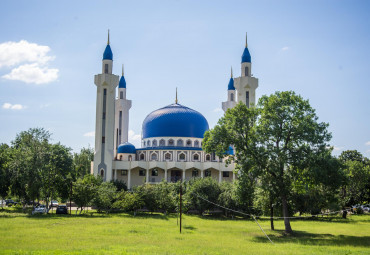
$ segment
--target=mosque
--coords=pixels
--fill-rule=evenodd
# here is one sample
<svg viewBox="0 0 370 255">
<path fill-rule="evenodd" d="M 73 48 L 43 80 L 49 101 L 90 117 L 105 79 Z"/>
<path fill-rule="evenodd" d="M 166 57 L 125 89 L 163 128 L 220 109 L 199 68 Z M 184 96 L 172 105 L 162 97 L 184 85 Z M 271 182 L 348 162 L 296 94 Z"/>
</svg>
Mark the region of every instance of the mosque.
<svg viewBox="0 0 370 255">
<path fill-rule="evenodd" d="M 126 83 L 123 71 L 120 78 L 112 73 L 113 61 L 113 55 L 110 45 L 108 32 L 108 42 L 103 54 L 102 67 L 102 73 L 95 75 L 95 84 L 97 88 L 96 110 L 95 145 L 94 159 L 91 170 L 93 174 L 101 176 L 104 181 L 121 180 L 125 182 L 128 188 L 146 183 L 156 184 L 162 181 L 175 182 L 181 180 L 188 180 L 192 178 L 209 176 L 220 181 L 233 181 L 237 176 L 234 172 L 235 164 L 226 166 L 222 159 L 213 154 L 209 154 L 202 150 L 202 141 L 204 134 L 209 128 L 206 118 L 197 111 L 178 103 L 177 96 L 174 103 L 153 111 L 147 115 L 142 124 L 141 148 L 137 148 L 132 144 L 128 142 L 129 120 L 129 111 L 132 105 L 132 101 L 126 98 Z M 227 101 L 221 103 L 224 111 L 235 106 L 239 101 L 250 107 L 255 104 L 256 97 L 255 92 L 258 86 L 258 79 L 251 75 L 251 57 L 246 40 L 245 48 L 241 60 L 241 77 L 233 78 L 232 69 L 227 91 Z M 234 154 L 231 146 L 227 154 Z"/>
</svg>

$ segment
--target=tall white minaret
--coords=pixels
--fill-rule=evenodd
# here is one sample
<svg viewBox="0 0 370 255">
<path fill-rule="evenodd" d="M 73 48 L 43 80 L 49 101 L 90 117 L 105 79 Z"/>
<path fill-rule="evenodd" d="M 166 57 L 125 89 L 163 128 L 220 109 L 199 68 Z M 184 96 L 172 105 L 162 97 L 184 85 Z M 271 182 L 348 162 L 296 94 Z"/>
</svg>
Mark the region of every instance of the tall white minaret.
<svg viewBox="0 0 370 255">
<path fill-rule="evenodd" d="M 227 101 L 223 102 L 222 103 L 222 109 L 223 109 L 225 113 L 227 109 L 235 107 L 236 103 L 236 91 L 235 91 L 233 75 L 232 66 L 231 68 L 231 77 L 228 84 L 228 97 Z"/>
<path fill-rule="evenodd" d="M 255 106 L 256 102 L 256 94 L 255 92 L 258 86 L 258 79 L 251 75 L 251 56 L 248 49 L 247 38 L 246 36 L 246 42 L 244 51 L 242 56 L 241 63 L 241 77 L 234 78 L 234 85 L 237 91 L 237 102 L 242 102 L 248 106 L 248 107 Z"/>
<path fill-rule="evenodd" d="M 93 173 L 102 177 L 104 181 L 112 180 L 112 165 L 114 157 L 114 139 L 115 95 L 119 76 L 112 74 L 113 58 L 113 54 L 110 46 L 109 37 L 109 30 L 108 32 L 108 42 L 103 54 L 102 67 L 102 73 L 95 75 L 95 84 L 97 88 L 96 113 L 95 142 L 95 148 L 93 168 Z"/>
<path fill-rule="evenodd" d="M 132 101 L 126 99 L 126 83 L 124 75 L 124 70 L 122 65 L 122 75 L 119 82 L 118 91 L 118 97 L 115 102 L 115 130 L 114 135 L 115 133 L 115 138 L 114 155 L 116 155 L 118 146 L 123 143 L 128 142 L 129 117 L 129 111 L 132 105 Z"/>
</svg>

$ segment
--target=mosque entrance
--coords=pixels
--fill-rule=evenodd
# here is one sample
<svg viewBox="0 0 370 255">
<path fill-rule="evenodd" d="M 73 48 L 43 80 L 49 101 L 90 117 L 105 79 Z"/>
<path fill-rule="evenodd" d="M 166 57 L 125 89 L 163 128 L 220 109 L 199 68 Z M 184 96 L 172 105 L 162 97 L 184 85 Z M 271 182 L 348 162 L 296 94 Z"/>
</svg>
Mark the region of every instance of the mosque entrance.
<svg viewBox="0 0 370 255">
<path fill-rule="evenodd" d="M 178 170 L 171 170 L 171 182 L 178 182 L 176 181 L 182 180 L 182 171 Z"/>
</svg>

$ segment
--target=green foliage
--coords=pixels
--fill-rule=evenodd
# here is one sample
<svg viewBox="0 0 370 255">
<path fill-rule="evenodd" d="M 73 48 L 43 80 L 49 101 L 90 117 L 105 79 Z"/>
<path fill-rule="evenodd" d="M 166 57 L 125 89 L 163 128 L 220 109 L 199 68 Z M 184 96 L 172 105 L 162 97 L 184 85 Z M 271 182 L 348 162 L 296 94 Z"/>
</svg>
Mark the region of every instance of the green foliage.
<svg viewBox="0 0 370 255">
<path fill-rule="evenodd" d="M 331 138 L 331 134 L 327 131 L 328 124 L 319 122 L 314 109 L 310 106 L 309 102 L 293 92 L 277 92 L 269 96 L 261 96 L 256 108 L 249 108 L 240 102 L 236 107 L 229 109 L 219 121 L 215 128 L 206 132 L 202 147 L 208 152 L 213 152 L 222 157 L 230 144 L 235 147 L 235 156 L 230 156 L 228 160 L 234 160 L 241 172 L 252 178 L 258 179 L 262 183 L 261 187 L 266 191 L 271 200 L 279 197 L 281 203 L 284 216 L 289 217 L 289 207 L 288 202 L 291 196 L 292 186 L 295 182 L 310 183 L 320 182 L 312 172 L 319 167 L 322 162 L 321 157 L 328 157 L 329 152 L 327 143 Z M 331 173 L 326 183 L 334 186 L 338 186 L 332 176 L 337 176 L 337 164 L 325 164 L 326 172 Z M 286 232 L 292 232 L 289 219 L 285 219 Z M 302 178 L 304 176 L 314 177 L 312 179 Z M 303 175 L 302 171 L 307 171 Z"/>
<path fill-rule="evenodd" d="M 96 177 L 93 175 L 87 174 L 89 175 L 85 175 L 83 179 L 77 179 L 77 181 L 73 183 L 73 193 L 72 198 L 78 207 L 82 208 L 88 206 L 93 200 L 97 195 L 98 190 L 100 185 L 102 181 L 100 177 Z"/>
<path fill-rule="evenodd" d="M 157 202 L 158 209 L 164 212 L 165 214 L 171 212 L 175 211 L 177 204 L 177 202 L 176 204 L 178 194 L 176 189 L 175 184 L 166 182 L 167 181 L 162 181 L 162 182 L 156 185 L 155 186 L 155 198 Z"/>
<path fill-rule="evenodd" d="M 121 180 L 111 180 L 111 183 L 116 187 L 117 191 L 123 191 L 121 190 L 127 191 L 127 186 L 125 182 Z"/>
<path fill-rule="evenodd" d="M 114 200 L 116 196 L 116 192 L 117 190 L 115 185 L 114 185 L 110 182 L 102 182 L 98 187 L 96 191 L 95 197 L 93 199 L 93 203 L 97 208 L 98 211 L 102 211 L 109 212 L 111 209 L 113 205 Z"/>
<path fill-rule="evenodd" d="M 153 212 L 158 210 L 159 208 L 158 200 L 156 199 L 157 197 L 156 191 L 157 191 L 154 185 L 148 184 L 143 184 L 143 185 L 135 187 L 134 188 L 134 192 L 138 194 L 144 203 L 145 208 L 150 211 Z"/>
<path fill-rule="evenodd" d="M 93 160 L 94 156 L 94 152 L 93 148 L 87 147 L 89 148 L 82 148 L 79 153 L 74 153 L 73 158 L 73 162 L 75 170 L 76 178 L 78 177 L 83 178 L 85 175 L 90 174 L 91 164 Z"/>
<path fill-rule="evenodd" d="M 1 199 L 5 199 L 8 194 L 9 188 L 10 188 L 11 180 L 9 165 L 10 163 L 11 158 L 10 152 L 11 154 L 10 147 L 6 144 L 0 144 L 0 195 Z"/>
<path fill-rule="evenodd" d="M 353 205 L 358 204 L 370 203 L 370 167 L 369 160 L 357 151 L 344 151 L 339 157 L 343 164 L 344 172 L 347 179 L 346 183 L 342 185 L 342 201 L 344 205 L 349 206 Z"/>
<path fill-rule="evenodd" d="M 144 202 L 139 193 L 133 193 L 122 190 L 122 191 L 117 194 L 116 199 L 116 200 L 113 205 L 113 208 L 122 210 L 126 212 L 130 212 L 135 211 L 143 207 L 145 203 Z"/>
<path fill-rule="evenodd" d="M 198 210 L 201 215 L 204 211 L 213 209 L 215 206 L 207 202 L 200 198 L 201 197 L 215 203 L 219 202 L 219 197 L 221 193 L 221 189 L 218 183 L 214 178 L 210 177 L 204 178 L 198 178 L 193 180 L 189 182 L 189 186 L 186 192 L 185 196 L 185 200 L 189 209 L 194 209 Z"/>
</svg>

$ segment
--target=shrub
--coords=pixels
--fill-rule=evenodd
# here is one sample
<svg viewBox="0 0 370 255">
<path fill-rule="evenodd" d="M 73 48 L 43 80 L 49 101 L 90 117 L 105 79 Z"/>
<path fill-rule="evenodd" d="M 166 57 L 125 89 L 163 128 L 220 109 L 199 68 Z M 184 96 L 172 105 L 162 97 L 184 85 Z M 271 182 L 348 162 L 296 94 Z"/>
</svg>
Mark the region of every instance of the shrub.
<svg viewBox="0 0 370 255">
<path fill-rule="evenodd" d="M 116 195 L 116 191 L 117 191 L 116 187 L 113 183 L 109 182 L 104 182 L 97 188 L 96 195 L 93 200 L 94 205 L 96 206 L 98 211 L 103 211 L 108 212 L 112 209 L 113 201 Z"/>
<path fill-rule="evenodd" d="M 138 193 L 131 193 L 123 190 L 117 195 L 116 200 L 113 204 L 113 208 L 120 209 L 126 212 L 129 212 L 134 211 L 134 212 L 144 206 L 144 202 Z"/>
<path fill-rule="evenodd" d="M 190 209 L 197 209 L 201 215 L 204 211 L 213 209 L 216 206 L 200 198 L 201 197 L 210 201 L 217 204 L 221 190 L 219 185 L 217 181 L 211 177 L 205 178 L 199 178 L 189 182 L 189 186 L 186 190 L 185 199 L 187 204 Z"/>
</svg>

